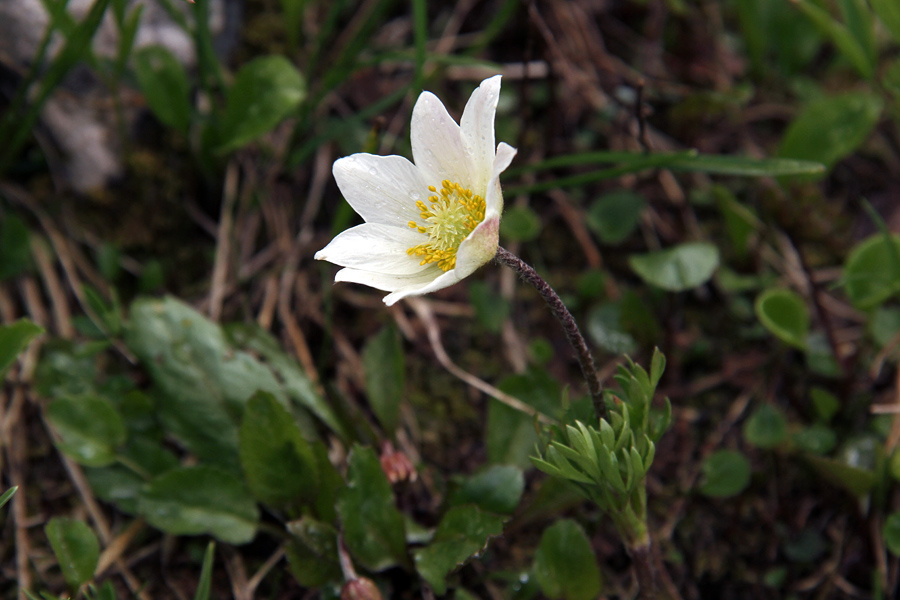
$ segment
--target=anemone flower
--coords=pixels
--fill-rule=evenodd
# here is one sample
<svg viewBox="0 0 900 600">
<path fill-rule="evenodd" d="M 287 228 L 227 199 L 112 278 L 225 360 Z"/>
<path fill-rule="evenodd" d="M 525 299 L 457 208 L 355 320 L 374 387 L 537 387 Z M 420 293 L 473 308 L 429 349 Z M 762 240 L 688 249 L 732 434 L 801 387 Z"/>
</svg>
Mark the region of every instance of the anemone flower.
<svg viewBox="0 0 900 600">
<path fill-rule="evenodd" d="M 433 292 L 457 283 L 494 257 L 498 248 L 498 233 L 503 204 L 499 176 L 511 162 L 517 150 L 502 142 L 495 147 L 494 123 L 501 81 L 498 75 L 483 81 L 467 102 L 459 125 L 455 122 L 439 99 L 430 92 L 422 92 L 413 109 L 411 124 L 411 144 L 414 163 L 401 156 L 380 156 L 362 153 L 338 159 L 333 166 L 333 174 L 344 197 L 365 222 L 341 233 L 314 256 L 344 267 L 335 275 L 335 282 L 353 282 L 390 292 L 383 300 L 389 306 L 405 297 Z"/>
</svg>

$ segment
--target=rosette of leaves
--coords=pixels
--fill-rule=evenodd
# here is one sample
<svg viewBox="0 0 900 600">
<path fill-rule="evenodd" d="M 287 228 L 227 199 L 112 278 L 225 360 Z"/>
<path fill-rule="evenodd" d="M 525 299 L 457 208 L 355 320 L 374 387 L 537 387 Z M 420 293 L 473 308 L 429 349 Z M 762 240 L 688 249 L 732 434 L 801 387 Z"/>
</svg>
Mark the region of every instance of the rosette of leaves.
<svg viewBox="0 0 900 600">
<path fill-rule="evenodd" d="M 569 481 L 613 518 L 624 538 L 634 545 L 646 539 L 646 498 L 645 477 L 655 457 L 655 445 L 669 426 L 671 419 L 671 404 L 667 397 L 662 410 L 651 410 L 651 404 L 656 388 L 665 368 L 665 356 L 657 349 L 652 357 L 650 373 L 626 356 L 627 364 L 621 365 L 614 378 L 620 389 L 604 391 L 609 419 L 599 419 L 598 428 L 575 419 L 571 424 L 554 428 L 552 439 L 544 451 L 531 458 L 536 467 L 549 475 Z"/>
</svg>

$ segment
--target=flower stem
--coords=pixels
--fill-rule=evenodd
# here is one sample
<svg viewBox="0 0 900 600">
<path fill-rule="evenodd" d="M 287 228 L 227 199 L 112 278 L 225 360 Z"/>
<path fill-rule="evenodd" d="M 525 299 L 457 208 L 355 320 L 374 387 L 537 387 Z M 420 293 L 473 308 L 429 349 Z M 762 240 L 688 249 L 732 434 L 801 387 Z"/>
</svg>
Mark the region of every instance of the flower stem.
<svg viewBox="0 0 900 600">
<path fill-rule="evenodd" d="M 556 318 L 561 324 L 569 342 L 575 351 L 584 377 L 588 385 L 597 417 L 602 419 L 606 417 L 606 409 L 602 394 L 602 389 L 592 356 L 586 342 L 577 325 L 575 320 L 558 295 L 548 283 L 530 266 L 518 257 L 502 247 L 498 247 L 495 260 L 517 272 L 522 279 L 533 286 L 542 297 Z"/>
</svg>

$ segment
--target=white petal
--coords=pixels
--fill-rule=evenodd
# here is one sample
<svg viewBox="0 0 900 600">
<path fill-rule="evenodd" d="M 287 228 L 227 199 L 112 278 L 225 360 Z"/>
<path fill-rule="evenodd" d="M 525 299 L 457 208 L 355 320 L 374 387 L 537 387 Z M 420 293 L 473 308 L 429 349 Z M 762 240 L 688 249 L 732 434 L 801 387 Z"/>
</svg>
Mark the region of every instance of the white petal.
<svg viewBox="0 0 900 600">
<path fill-rule="evenodd" d="M 459 279 L 463 279 L 488 262 L 496 255 L 499 241 L 499 230 L 500 214 L 495 212 L 488 212 L 485 218 L 460 245 L 457 251 L 455 271 Z"/>
<path fill-rule="evenodd" d="M 434 265 L 430 265 L 431 269 L 419 275 L 407 277 L 377 273 L 349 268 L 345 268 L 338 271 L 335 277 L 335 283 L 344 282 L 357 283 L 385 291 L 392 291 L 414 287 L 423 287 L 438 278 L 442 271 Z"/>
<path fill-rule="evenodd" d="M 421 274 L 429 265 L 420 265 L 420 259 L 407 254 L 407 249 L 427 241 L 428 237 L 407 227 L 402 228 L 371 223 L 366 223 L 346 230 L 338 235 L 324 248 L 315 254 L 316 260 L 325 260 L 344 267 L 385 274 L 406 276 Z"/>
<path fill-rule="evenodd" d="M 383 298 L 386 305 L 390 306 L 402 299 L 409 296 L 422 295 L 436 291 L 451 286 L 461 281 L 454 269 L 439 276 L 432 281 L 419 284 L 413 284 L 398 288 L 388 295 Z"/>
<path fill-rule="evenodd" d="M 335 161 L 333 168 L 333 174 L 344 197 L 354 210 L 367 222 L 404 227 L 420 215 L 415 206 L 416 201 L 427 197 L 429 184 L 424 183 L 416 166 L 402 156 L 379 156 L 368 154 L 355 154 Z"/>
<path fill-rule="evenodd" d="M 473 180 L 468 185 L 474 190 L 482 190 L 476 193 L 482 194 L 491 176 L 495 153 L 494 141 L 495 118 L 501 83 L 501 75 L 496 75 L 483 81 L 473 93 L 467 103 L 460 122 L 461 132 L 464 146 L 471 159 Z"/>
<path fill-rule="evenodd" d="M 470 160 L 466 153 L 460 133 L 460 128 L 437 97 L 429 92 L 422 92 L 414 106 L 411 123 L 411 145 L 415 164 L 420 170 L 422 179 L 440 189 L 442 180 L 446 179 L 471 188 L 472 177 L 471 173 Z"/>
<path fill-rule="evenodd" d="M 518 151 L 505 143 L 498 144 L 496 156 L 493 162 L 492 169 L 492 175 L 486 187 L 485 197 L 486 207 L 486 212 L 495 212 L 500 215 L 503 210 L 503 198 L 499 178 L 500 173 L 507 168 Z"/>
</svg>

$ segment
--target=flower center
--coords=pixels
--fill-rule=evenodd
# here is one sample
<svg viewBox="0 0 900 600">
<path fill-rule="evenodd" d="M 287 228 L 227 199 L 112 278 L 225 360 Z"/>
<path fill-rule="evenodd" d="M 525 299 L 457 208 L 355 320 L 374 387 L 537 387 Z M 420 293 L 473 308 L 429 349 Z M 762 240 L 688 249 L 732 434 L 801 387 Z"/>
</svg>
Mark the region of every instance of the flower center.
<svg viewBox="0 0 900 600">
<path fill-rule="evenodd" d="M 485 200 L 459 184 L 444 179 L 439 193 L 435 186 L 429 186 L 430 195 L 427 202 L 417 201 L 416 206 L 420 211 L 421 224 L 414 221 L 409 222 L 409 227 L 429 236 L 428 242 L 411 247 L 407 251 L 408 255 L 422 257 L 420 265 L 434 263 L 445 272 L 453 269 L 456 264 L 456 253 L 461 242 L 484 220 L 486 207 Z"/>
</svg>

